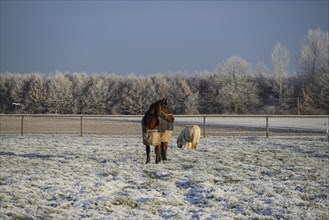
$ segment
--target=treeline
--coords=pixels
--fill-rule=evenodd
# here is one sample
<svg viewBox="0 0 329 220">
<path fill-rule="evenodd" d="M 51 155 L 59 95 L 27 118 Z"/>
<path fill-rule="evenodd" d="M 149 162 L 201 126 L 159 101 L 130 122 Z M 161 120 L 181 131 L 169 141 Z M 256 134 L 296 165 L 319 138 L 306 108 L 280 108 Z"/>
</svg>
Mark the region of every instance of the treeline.
<svg viewBox="0 0 329 220">
<path fill-rule="evenodd" d="M 211 72 L 205 71 L 191 74 L 183 73 L 159 74 L 147 76 L 120 76 L 113 74 L 64 73 L 58 72 L 51 74 L 34 73 L 30 74 L 23 74 L 1 73 L 0 78 L 0 113 L 35 113 L 44 114 L 48 113 L 69 114 L 144 114 L 152 102 L 164 97 L 169 97 L 169 105 L 175 114 L 297 114 L 299 105 L 300 114 L 329 114 L 329 39 L 328 34 L 318 29 L 308 31 L 301 48 L 298 58 L 299 72 L 293 75 L 288 71 L 288 67 L 290 58 L 289 51 L 279 43 L 274 46 L 272 54 L 273 70 L 269 70 L 264 64 L 260 63 L 254 67 L 244 59 L 236 56 L 230 57 L 221 63 Z"/>
</svg>

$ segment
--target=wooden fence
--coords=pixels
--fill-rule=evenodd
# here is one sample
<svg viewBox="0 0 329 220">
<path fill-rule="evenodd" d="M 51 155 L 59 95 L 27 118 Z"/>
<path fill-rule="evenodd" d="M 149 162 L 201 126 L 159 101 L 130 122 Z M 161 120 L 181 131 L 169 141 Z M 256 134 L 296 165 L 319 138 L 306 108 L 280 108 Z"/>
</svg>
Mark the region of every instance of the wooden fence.
<svg viewBox="0 0 329 220">
<path fill-rule="evenodd" d="M 198 124 L 202 130 L 203 137 L 210 135 L 230 135 L 265 136 L 276 135 L 280 136 L 287 135 L 325 135 L 325 130 L 329 128 L 329 115 L 175 115 L 174 134 L 178 134 L 180 130 L 189 125 L 194 124 Z M 56 115 L 48 114 L 44 115 L 40 114 L 0 114 L 0 135 L 13 133 L 28 134 L 42 134 L 46 133 L 55 134 L 78 134 L 82 136 L 85 134 L 113 134 L 117 135 L 124 134 L 128 134 L 137 135 L 141 133 L 141 129 L 140 122 L 143 115 Z M 277 123 L 281 120 L 281 125 Z"/>
</svg>

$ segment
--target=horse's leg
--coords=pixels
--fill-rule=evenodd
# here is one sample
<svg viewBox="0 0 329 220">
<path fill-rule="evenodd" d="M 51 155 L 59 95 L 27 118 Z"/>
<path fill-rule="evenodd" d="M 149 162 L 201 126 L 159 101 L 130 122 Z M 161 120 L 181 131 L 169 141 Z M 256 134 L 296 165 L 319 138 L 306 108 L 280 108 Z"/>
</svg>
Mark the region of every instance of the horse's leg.
<svg viewBox="0 0 329 220">
<path fill-rule="evenodd" d="M 159 163 L 161 160 L 161 151 L 160 146 L 155 146 L 156 161 L 154 162 Z"/>
<path fill-rule="evenodd" d="M 150 146 L 148 145 L 146 145 L 146 154 L 147 156 L 146 160 L 146 164 L 150 162 Z"/>
<path fill-rule="evenodd" d="M 167 160 L 166 154 L 167 154 L 168 143 L 166 142 L 161 142 L 161 155 L 163 160 Z"/>
</svg>

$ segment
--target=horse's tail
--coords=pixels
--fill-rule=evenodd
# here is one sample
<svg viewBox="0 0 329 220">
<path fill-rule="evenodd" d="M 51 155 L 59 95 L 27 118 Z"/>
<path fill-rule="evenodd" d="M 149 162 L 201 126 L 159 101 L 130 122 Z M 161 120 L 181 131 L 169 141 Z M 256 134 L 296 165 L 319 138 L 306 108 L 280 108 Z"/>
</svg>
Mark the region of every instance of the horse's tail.
<svg viewBox="0 0 329 220">
<path fill-rule="evenodd" d="M 192 149 L 196 150 L 198 145 L 201 134 L 201 130 L 199 126 L 197 125 L 193 125 L 190 129 L 190 134 L 192 145 Z"/>
</svg>

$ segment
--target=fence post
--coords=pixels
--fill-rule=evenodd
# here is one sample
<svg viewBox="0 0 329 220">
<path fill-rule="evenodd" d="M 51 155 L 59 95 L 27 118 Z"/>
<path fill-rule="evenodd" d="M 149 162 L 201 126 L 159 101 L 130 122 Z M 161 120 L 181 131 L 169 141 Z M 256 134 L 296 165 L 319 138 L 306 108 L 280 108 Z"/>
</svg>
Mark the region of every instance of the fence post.
<svg viewBox="0 0 329 220">
<path fill-rule="evenodd" d="M 203 115 L 203 133 L 204 139 L 206 136 L 206 117 L 207 116 Z"/>
<path fill-rule="evenodd" d="M 300 97 L 298 97 L 297 102 L 297 114 L 300 115 Z"/>
<path fill-rule="evenodd" d="M 21 119 L 21 136 L 23 136 L 23 124 L 24 116 L 22 116 Z"/>
<path fill-rule="evenodd" d="M 82 138 L 83 134 L 83 123 L 82 120 L 83 122 L 83 118 L 81 115 L 80 118 L 80 135 Z"/>
<path fill-rule="evenodd" d="M 329 118 L 328 116 L 327 127 L 327 133 L 328 131 L 327 135 L 328 141 L 329 143 Z"/>
<path fill-rule="evenodd" d="M 266 116 L 266 138 L 268 138 L 269 134 L 269 118 L 270 117 Z"/>
</svg>

